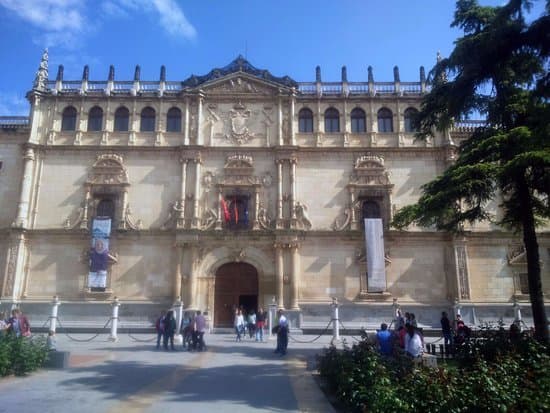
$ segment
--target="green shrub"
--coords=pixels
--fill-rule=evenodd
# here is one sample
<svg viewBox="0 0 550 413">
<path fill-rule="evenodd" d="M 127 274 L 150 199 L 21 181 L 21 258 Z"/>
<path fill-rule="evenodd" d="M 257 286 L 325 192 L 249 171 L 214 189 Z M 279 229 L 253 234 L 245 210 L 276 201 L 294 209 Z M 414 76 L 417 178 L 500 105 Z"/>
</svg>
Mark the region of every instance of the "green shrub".
<svg viewBox="0 0 550 413">
<path fill-rule="evenodd" d="M 501 331 L 487 331 L 480 332 L 478 337 L 471 340 L 461 349 L 457 360 L 448 367 L 444 365 L 435 370 L 414 365 L 411 360 L 399 353 L 390 358 L 382 357 L 373 345 L 364 340 L 350 348 L 341 350 L 331 347 L 318 357 L 318 368 L 329 389 L 345 407 L 345 412 L 479 412 L 541 412 L 550 411 L 550 358 L 549 347 L 538 342 L 529 336 L 521 335 L 512 340 Z"/>
<path fill-rule="evenodd" d="M 24 375 L 43 366 L 48 357 L 48 351 L 45 338 L 42 336 L 34 336 L 30 338 L 21 337 L 17 338 L 12 334 L 8 334 L 0 337 L 0 375 L 5 376 L 13 374 L 18 375 Z"/>
</svg>

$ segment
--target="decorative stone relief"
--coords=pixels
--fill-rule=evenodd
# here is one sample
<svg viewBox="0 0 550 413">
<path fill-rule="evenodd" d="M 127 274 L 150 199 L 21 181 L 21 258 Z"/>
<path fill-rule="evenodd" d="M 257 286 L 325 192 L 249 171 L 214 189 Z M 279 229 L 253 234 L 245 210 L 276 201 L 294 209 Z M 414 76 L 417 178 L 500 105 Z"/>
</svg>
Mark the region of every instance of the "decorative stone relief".
<svg viewBox="0 0 550 413">
<path fill-rule="evenodd" d="M 170 208 L 168 212 L 168 216 L 164 223 L 161 225 L 161 229 L 169 229 L 174 228 L 177 224 L 177 220 L 180 216 L 184 209 L 183 208 L 180 200 L 178 200 L 170 205 Z"/>
<path fill-rule="evenodd" d="M 9 259 L 8 261 L 6 279 L 4 294 L 6 296 L 12 295 L 14 289 L 15 275 L 17 262 L 17 258 L 19 253 L 19 242 L 13 245 L 10 249 Z"/>
<path fill-rule="evenodd" d="M 142 222 L 140 219 L 136 220 L 133 218 L 130 206 L 128 204 L 127 206 L 124 215 L 123 220 L 123 224 L 120 229 L 124 229 L 139 230 L 142 228 Z"/>
<path fill-rule="evenodd" d="M 273 177 L 270 173 L 266 173 L 266 174 L 262 176 L 261 181 L 263 186 L 266 187 L 270 187 L 273 183 Z"/>
<path fill-rule="evenodd" d="M 218 215 L 215 209 L 210 207 L 209 207 L 204 210 L 203 215 L 201 219 L 201 226 L 203 230 L 213 229 L 218 219 Z"/>
<path fill-rule="evenodd" d="M 525 255 L 526 252 L 524 244 L 513 244 L 508 246 L 507 259 L 509 265 L 520 264 L 526 264 Z"/>
<path fill-rule="evenodd" d="M 268 211 L 263 202 L 259 202 L 258 213 L 258 223 L 260 227 L 261 228 L 265 230 L 269 230 L 273 228 L 274 226 L 274 221 L 272 217 L 270 216 Z"/>
<path fill-rule="evenodd" d="M 296 202 L 295 207 L 296 218 L 298 227 L 302 229 L 307 230 L 311 229 L 312 225 L 308 215 L 308 209 L 306 204 L 298 202 Z"/>
<path fill-rule="evenodd" d="M 240 102 L 238 102 L 229 113 L 228 119 L 229 125 L 229 132 L 224 137 L 229 141 L 240 145 L 246 143 L 255 137 L 248 127 L 248 122 L 252 112 L 246 108 L 247 107 Z"/>
</svg>

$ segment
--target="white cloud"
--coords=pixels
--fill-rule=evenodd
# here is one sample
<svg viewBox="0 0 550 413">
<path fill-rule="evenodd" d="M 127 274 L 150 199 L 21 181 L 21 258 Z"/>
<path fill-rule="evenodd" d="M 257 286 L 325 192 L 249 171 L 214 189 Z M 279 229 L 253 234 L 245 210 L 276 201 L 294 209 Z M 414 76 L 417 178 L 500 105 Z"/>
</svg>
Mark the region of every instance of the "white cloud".
<svg viewBox="0 0 550 413">
<path fill-rule="evenodd" d="M 43 46 L 52 46 L 60 43 L 65 45 L 69 45 L 75 35 L 83 31 L 85 24 L 85 18 L 83 12 L 83 2 L 79 0 L 0 0 L 0 5 L 11 11 L 24 20 L 41 31 L 41 36 L 35 40 Z"/>
</svg>

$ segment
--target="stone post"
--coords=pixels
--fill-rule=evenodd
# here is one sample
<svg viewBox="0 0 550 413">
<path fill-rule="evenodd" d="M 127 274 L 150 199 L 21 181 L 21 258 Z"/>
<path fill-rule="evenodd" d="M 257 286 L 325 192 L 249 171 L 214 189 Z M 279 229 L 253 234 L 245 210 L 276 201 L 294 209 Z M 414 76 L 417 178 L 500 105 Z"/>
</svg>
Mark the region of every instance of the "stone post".
<svg viewBox="0 0 550 413">
<path fill-rule="evenodd" d="M 61 303 L 58 298 L 58 296 L 54 296 L 51 305 L 52 303 L 52 308 L 50 320 L 50 331 L 56 332 L 56 327 L 58 312 L 58 308 Z"/>
<path fill-rule="evenodd" d="M 32 181 L 34 166 L 35 155 L 33 147 L 27 146 L 23 157 L 24 165 L 23 176 L 16 220 L 15 219 L 14 226 L 17 227 L 26 227 L 28 222 L 28 217 L 30 201 L 32 189 Z"/>
<path fill-rule="evenodd" d="M 183 313 L 183 303 L 180 296 L 179 295 L 173 305 L 176 317 L 176 333 L 174 339 L 175 342 L 179 345 L 183 343 L 183 338 L 181 334 L 181 328 Z"/>
<path fill-rule="evenodd" d="M 515 298 L 514 299 L 513 305 L 514 313 L 514 323 L 516 323 L 520 329 L 521 330 L 522 319 L 521 308 L 520 304 L 519 304 Z"/>
<path fill-rule="evenodd" d="M 460 315 L 461 317 L 461 309 L 462 307 L 458 299 L 455 299 L 453 307 L 455 319 L 456 319 L 456 316 Z"/>
<path fill-rule="evenodd" d="M 331 342 L 339 342 L 340 340 L 339 327 L 339 317 L 338 302 L 336 297 L 333 297 L 331 306 L 332 308 L 332 313 L 333 333 L 333 337 Z"/>
<path fill-rule="evenodd" d="M 117 332 L 118 326 L 118 314 L 120 303 L 117 297 L 115 296 L 113 301 L 112 303 L 112 307 L 111 330 L 109 340 L 115 342 L 119 341 L 118 340 Z"/>
<path fill-rule="evenodd" d="M 272 330 L 273 330 L 277 308 L 277 302 L 275 298 L 275 296 L 273 296 L 272 301 L 269 305 L 268 322 L 269 320 L 269 338 L 271 339 L 273 336 Z"/>
<path fill-rule="evenodd" d="M 392 310 L 393 312 L 393 322 L 394 330 L 397 326 L 397 312 L 399 308 L 398 299 L 399 298 L 393 298 Z"/>
</svg>

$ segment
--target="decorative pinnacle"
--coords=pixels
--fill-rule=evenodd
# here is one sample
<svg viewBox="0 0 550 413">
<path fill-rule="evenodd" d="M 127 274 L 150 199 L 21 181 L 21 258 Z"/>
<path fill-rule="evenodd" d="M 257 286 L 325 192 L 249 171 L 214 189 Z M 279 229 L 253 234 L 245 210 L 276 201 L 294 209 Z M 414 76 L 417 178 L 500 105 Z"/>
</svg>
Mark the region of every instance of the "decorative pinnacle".
<svg viewBox="0 0 550 413">
<path fill-rule="evenodd" d="M 33 85 L 33 89 L 40 91 L 44 91 L 47 89 L 48 71 L 48 49 L 46 48 L 42 55 L 40 64 L 35 76 L 35 79 Z"/>
<path fill-rule="evenodd" d="M 348 81 L 347 76 L 347 70 L 346 66 L 342 66 L 341 73 L 341 78 L 342 82 L 346 82 Z"/>
<path fill-rule="evenodd" d="M 166 69 L 164 65 L 162 65 L 160 69 L 160 81 L 162 82 L 166 81 Z"/>
<path fill-rule="evenodd" d="M 134 81 L 139 81 L 140 79 L 140 66 L 138 65 L 137 64 L 135 68 Z"/>
<path fill-rule="evenodd" d="M 316 69 L 316 82 L 321 82 L 321 70 L 320 66 L 317 66 Z"/>
<path fill-rule="evenodd" d="M 373 70 L 372 66 L 368 66 L 368 82 L 370 83 L 374 83 Z"/>
<path fill-rule="evenodd" d="M 393 73 L 394 71 L 394 82 L 400 82 L 400 77 L 399 70 L 398 66 L 394 66 Z"/>
</svg>

